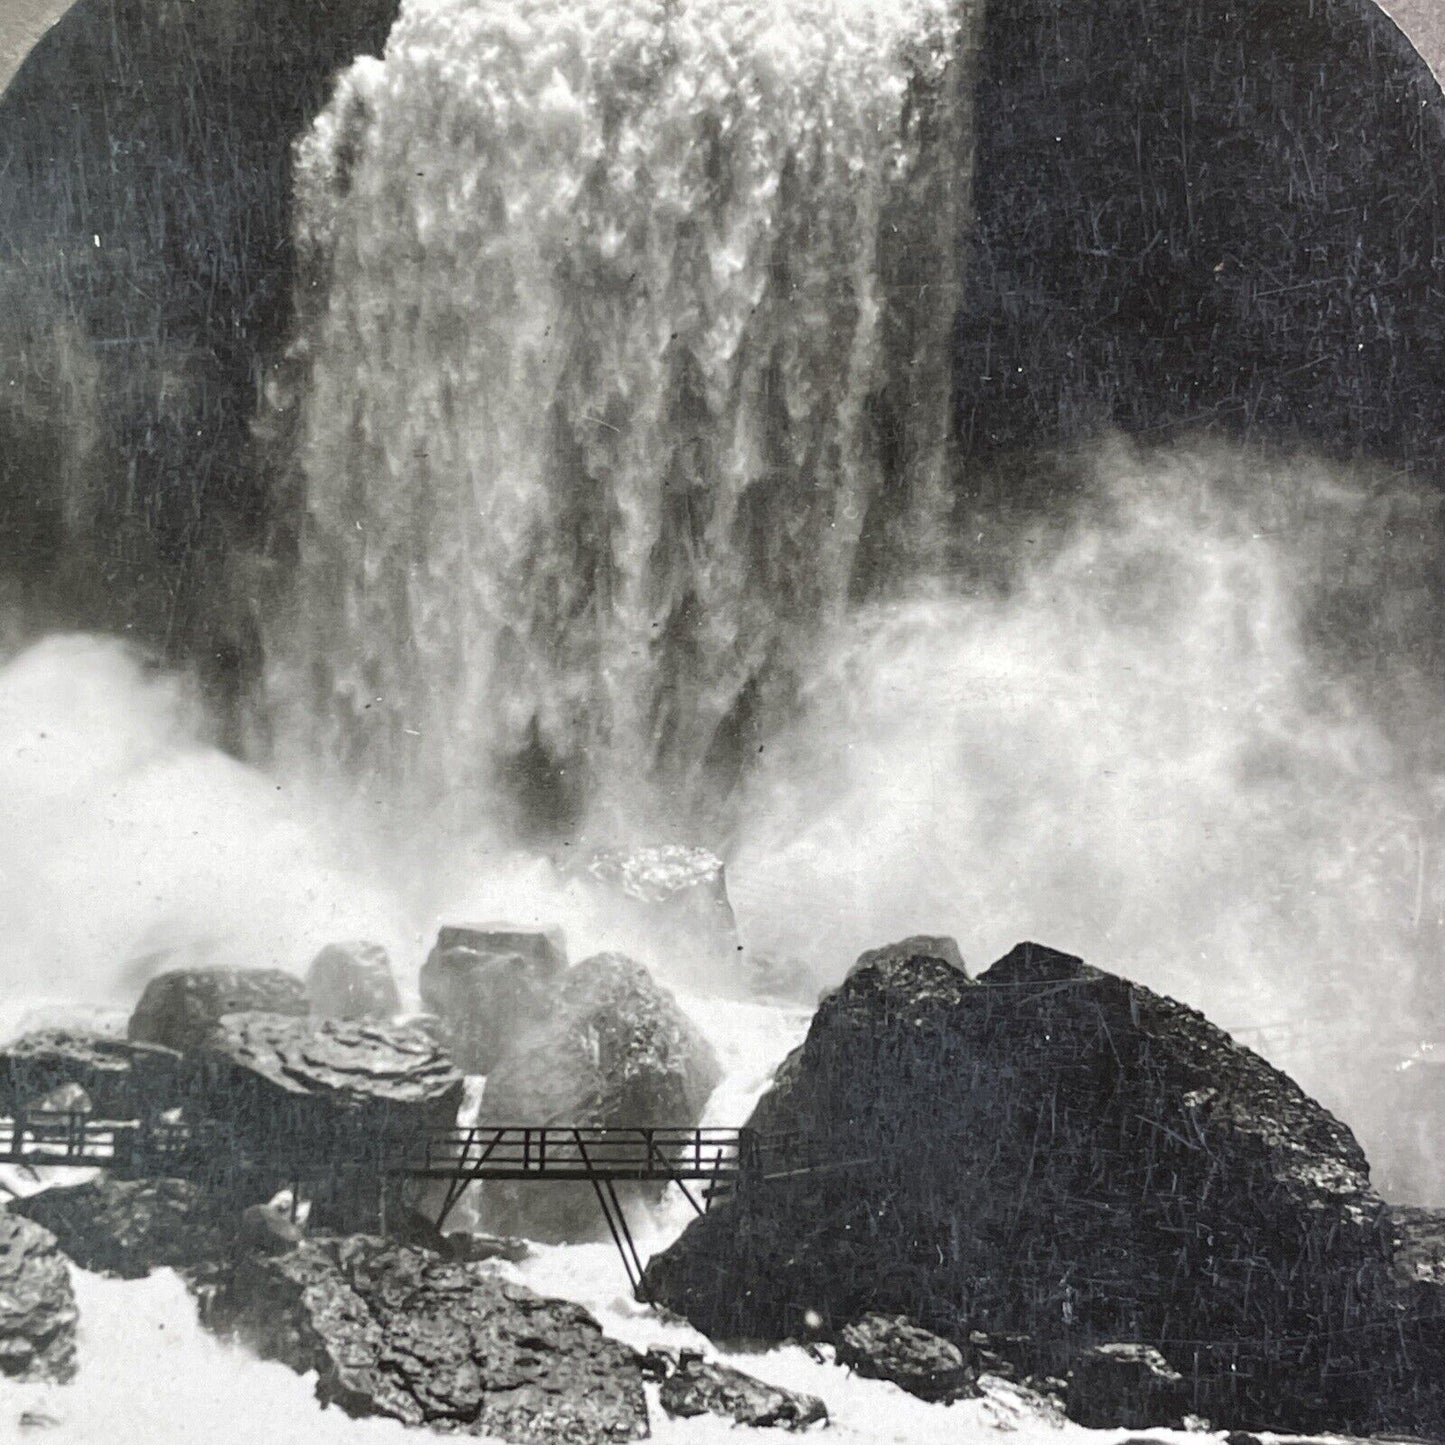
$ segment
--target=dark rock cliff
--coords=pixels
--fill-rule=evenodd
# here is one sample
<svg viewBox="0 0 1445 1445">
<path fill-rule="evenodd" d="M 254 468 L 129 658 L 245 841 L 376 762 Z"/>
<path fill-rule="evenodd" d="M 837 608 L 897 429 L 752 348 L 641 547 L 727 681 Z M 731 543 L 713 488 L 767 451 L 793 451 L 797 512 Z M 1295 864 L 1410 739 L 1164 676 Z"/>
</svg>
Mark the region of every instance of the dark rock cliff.
<svg viewBox="0 0 1445 1445">
<path fill-rule="evenodd" d="M 1445 364 L 1445 198 L 1442 193 L 1445 104 L 1432 73 L 1407 40 L 1372 0 L 1157 0 L 1142 6 L 1132 0 L 995 0 L 988 6 L 977 81 L 976 233 L 958 338 L 957 413 L 966 451 L 975 458 L 1076 442 L 1110 426 L 1143 436 L 1194 426 L 1419 464 L 1437 459 L 1445 429 L 1440 375 Z"/>
<path fill-rule="evenodd" d="M 214 685 L 228 688 L 253 660 L 244 603 L 218 584 L 231 550 L 261 546 L 275 518 L 272 495 L 251 446 L 250 422 L 288 326 L 292 287 L 290 147 L 325 101 L 333 74 L 358 54 L 379 52 L 396 14 L 398 0 L 208 0 L 80 0 L 37 44 L 0 100 L 0 360 L 8 384 L 0 396 L 0 563 L 10 599 L 74 624 L 122 627 L 200 657 Z"/>
<path fill-rule="evenodd" d="M 991 0 L 977 62 L 973 224 L 959 320 L 954 385 L 962 505 L 990 516 L 1043 506 L 1070 483 L 1036 462 L 1038 452 L 1117 428 L 1146 438 L 1197 427 L 1428 467 L 1445 433 L 1441 186 L 1445 103 L 1426 65 L 1372 0 L 1153 0 Z M 290 147 L 321 106 L 336 69 L 383 46 L 398 0 L 212 0 L 81 0 L 34 49 L 0 102 L 0 358 L 8 384 L 0 395 L 0 599 L 33 619 L 120 628 L 198 660 L 225 714 L 260 666 L 256 613 L 266 567 L 285 567 L 299 509 L 251 429 L 292 319 L 295 273 L 290 214 Z M 906 264 L 889 286 L 919 284 Z"/>
</svg>

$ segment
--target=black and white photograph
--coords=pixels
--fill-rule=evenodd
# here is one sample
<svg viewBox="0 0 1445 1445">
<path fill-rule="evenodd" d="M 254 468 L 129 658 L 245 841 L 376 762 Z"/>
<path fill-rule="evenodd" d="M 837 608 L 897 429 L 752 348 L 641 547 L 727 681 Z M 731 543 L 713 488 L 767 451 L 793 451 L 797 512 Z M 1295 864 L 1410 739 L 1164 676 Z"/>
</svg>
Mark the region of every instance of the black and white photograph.
<svg viewBox="0 0 1445 1445">
<path fill-rule="evenodd" d="M 454 1438 L 527 1445 L 706 1445 L 809 1437 L 854 1445 L 1252 1445 L 1445 1441 L 1445 0 L 0 0 L 0 1445 L 419 1445 Z"/>
</svg>

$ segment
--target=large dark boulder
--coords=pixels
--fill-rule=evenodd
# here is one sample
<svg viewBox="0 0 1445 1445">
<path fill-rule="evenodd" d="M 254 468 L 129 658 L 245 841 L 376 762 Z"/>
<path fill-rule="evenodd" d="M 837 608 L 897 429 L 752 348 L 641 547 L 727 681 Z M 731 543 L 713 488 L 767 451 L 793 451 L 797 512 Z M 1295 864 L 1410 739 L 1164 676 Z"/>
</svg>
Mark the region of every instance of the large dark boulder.
<svg viewBox="0 0 1445 1445">
<path fill-rule="evenodd" d="M 697 846 L 666 844 L 595 850 L 581 870 L 596 899 L 606 907 L 613 921 L 629 934 L 645 938 L 656 956 L 674 962 L 681 977 L 707 980 L 720 989 L 738 991 L 749 986 L 736 919 L 727 891 L 724 864 L 713 852 Z"/>
<path fill-rule="evenodd" d="M 579 963 L 567 973 L 547 1021 L 517 1043 L 488 1076 L 479 1109 L 481 1122 L 626 1126 L 691 1126 L 697 1123 L 722 1073 L 714 1050 L 667 990 L 659 986 L 641 964 L 617 954 L 600 954 Z M 528 1184 L 487 1188 L 489 1217 L 494 1227 L 544 1238 L 572 1238 L 597 1231 L 601 1223 L 593 1191 L 586 1185 Z"/>
<path fill-rule="evenodd" d="M 26 1106 L 34 1107 L 69 1084 L 83 1091 L 90 1110 L 105 1118 L 128 1119 L 178 1103 L 182 1085 L 182 1058 L 177 1052 L 162 1046 L 71 1029 L 57 1028 L 29 1032 L 0 1049 L 0 1109 L 7 1112 Z"/>
<path fill-rule="evenodd" d="M 341 1230 L 377 1227 L 384 1202 L 402 1187 L 388 1170 L 421 1154 L 427 1130 L 454 1126 L 464 1091 L 463 1079 L 447 1055 L 425 1031 L 414 1026 L 246 1013 L 226 1015 L 195 1054 L 197 1077 L 187 1108 L 190 1117 L 225 1141 L 213 1173 L 224 1177 L 235 1202 L 256 1203 L 300 1176 L 313 1203 L 313 1220 Z"/>
<path fill-rule="evenodd" d="M 397 0 L 206 0 L 79 0 L 34 47 L 0 100 L 0 368 L 11 381 L 0 398 L 0 569 L 21 576 L 46 619 L 121 629 L 194 656 L 207 680 L 229 695 L 259 667 L 250 588 L 228 586 L 227 556 L 238 546 L 261 551 L 285 514 L 250 427 L 286 339 L 295 281 L 290 147 L 325 103 L 335 72 L 359 54 L 379 54 L 397 12 Z"/>
<path fill-rule="evenodd" d="M 565 939 L 559 930 L 531 930 L 502 924 L 444 926 L 419 975 L 422 1005 L 439 1019 L 456 1062 L 467 1072 L 487 1073 L 511 1044 L 547 1017 L 553 1007 L 567 963 Z"/>
<path fill-rule="evenodd" d="M 400 1012 L 401 1002 L 387 953 L 381 946 L 366 941 L 328 945 L 319 953 L 308 968 L 305 984 L 312 1014 L 341 1019 L 391 1019 Z"/>
<path fill-rule="evenodd" d="M 78 1316 L 66 1263 L 58 1250 L 54 1236 L 39 1225 L 8 1210 L 0 1212 L 0 1375 L 15 1379 L 65 1382 L 72 1378 L 76 1370 L 75 1333 Z"/>
<path fill-rule="evenodd" d="M 216 1323 L 264 1356 L 317 1375 L 317 1396 L 355 1416 L 385 1416 L 413 1425 L 522 1442 L 603 1442 L 646 1438 L 649 1429 L 639 1361 L 633 1350 L 606 1337 L 586 1310 L 502 1282 L 481 1267 L 442 1260 L 436 1255 L 364 1236 L 307 1241 L 291 1252 L 243 1260 L 214 1313 Z"/>
<path fill-rule="evenodd" d="M 1369 1187 L 1366 1161 L 1349 1131 L 1280 1073 L 1186 1007 L 1050 949 L 1023 944 L 973 983 L 941 959 L 863 966 L 821 1004 L 805 1043 L 784 1065 L 750 1121 L 764 1136 L 765 1176 L 745 1183 L 649 1265 L 645 1289 L 714 1336 L 787 1337 L 811 1310 L 837 1325 L 871 1311 L 904 1314 L 963 1347 L 970 1331 L 1026 1337 L 1025 1373 L 1058 1377 L 1088 1347 L 1124 1341 L 1153 1346 L 1184 1379 L 1193 1410 L 1223 1425 L 1357 1429 L 1390 1414 L 1415 1377 L 1392 1343 L 1401 1317 L 1388 1219 Z"/>
<path fill-rule="evenodd" d="M 281 970 L 215 967 L 175 969 L 156 976 L 146 986 L 128 1024 L 128 1037 L 133 1041 L 159 1044 L 178 1051 L 188 1051 L 200 1045 L 225 1014 L 260 1011 L 280 1015 L 304 1016 L 309 1011 L 304 988 L 300 979 Z"/>
<path fill-rule="evenodd" d="M 237 1235 L 238 1217 L 210 1198 L 195 1182 L 181 1179 L 126 1180 L 105 1176 L 78 1185 L 50 1187 L 12 1204 L 11 1211 L 36 1222 L 54 1235 L 63 1254 L 83 1268 L 128 1279 L 141 1278 L 156 1268 L 190 1269 L 215 1263 L 227 1256 Z"/>
</svg>

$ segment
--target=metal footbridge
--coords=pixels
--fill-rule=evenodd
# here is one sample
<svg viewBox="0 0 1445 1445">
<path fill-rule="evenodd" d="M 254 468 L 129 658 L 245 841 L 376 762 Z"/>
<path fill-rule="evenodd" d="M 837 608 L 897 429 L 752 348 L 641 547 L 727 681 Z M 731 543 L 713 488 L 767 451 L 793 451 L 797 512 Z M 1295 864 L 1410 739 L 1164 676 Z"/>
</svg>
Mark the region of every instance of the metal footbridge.
<svg viewBox="0 0 1445 1445">
<path fill-rule="evenodd" d="M 364 1162 L 377 1173 L 445 1184 L 437 1225 L 439 1229 L 470 1184 L 491 1181 L 591 1184 L 634 1287 L 641 1284 L 642 1264 L 615 1187 L 620 1183 L 676 1184 L 700 1215 L 712 1201 L 731 1192 L 744 1177 L 764 1178 L 764 1146 L 749 1129 L 548 1125 L 481 1125 L 430 1129 L 403 1141 L 380 1139 L 375 1157 Z M 32 1111 L 0 1118 L 0 1164 L 110 1169 L 144 1177 L 189 1172 L 225 1161 L 237 1142 L 222 1125 L 149 1119 L 106 1120 L 80 1112 Z M 269 1161 L 297 1184 L 331 1175 L 339 1162 L 321 1152 L 307 1159 L 279 1149 Z"/>
</svg>

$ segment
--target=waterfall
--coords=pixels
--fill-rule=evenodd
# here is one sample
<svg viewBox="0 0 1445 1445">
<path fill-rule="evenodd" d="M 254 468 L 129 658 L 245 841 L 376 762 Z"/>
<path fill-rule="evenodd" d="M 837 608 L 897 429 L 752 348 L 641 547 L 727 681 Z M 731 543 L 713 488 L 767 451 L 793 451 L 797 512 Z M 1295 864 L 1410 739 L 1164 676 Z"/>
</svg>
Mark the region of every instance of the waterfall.
<svg viewBox="0 0 1445 1445">
<path fill-rule="evenodd" d="M 852 598 L 921 584 L 938 569 L 949 507 L 950 344 L 967 218 L 969 147 L 964 78 L 978 16 L 939 0 L 599 0 L 411 0 L 381 59 L 356 63 L 297 153 L 300 316 L 282 408 L 304 506 L 295 589 L 274 611 L 269 687 L 277 748 L 293 761 L 325 762 L 371 797 L 470 825 L 506 809 L 534 831 L 591 819 L 656 833 L 705 827 L 789 707 L 810 651 Z"/>
</svg>

